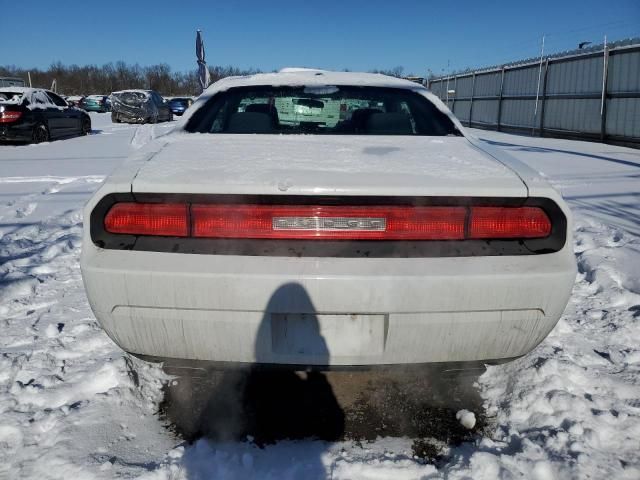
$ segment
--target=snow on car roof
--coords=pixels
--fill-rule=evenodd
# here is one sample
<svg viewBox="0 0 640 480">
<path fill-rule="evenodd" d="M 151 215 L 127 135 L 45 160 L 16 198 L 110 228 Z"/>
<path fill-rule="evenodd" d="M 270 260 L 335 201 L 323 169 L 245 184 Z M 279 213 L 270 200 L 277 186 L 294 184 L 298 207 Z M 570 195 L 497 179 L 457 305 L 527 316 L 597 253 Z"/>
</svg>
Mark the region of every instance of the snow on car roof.
<svg viewBox="0 0 640 480">
<path fill-rule="evenodd" d="M 343 72 L 337 72 L 325 70 L 301 68 L 285 68 L 276 73 L 265 73 L 243 76 L 226 77 L 215 83 L 206 90 L 205 94 L 213 93 L 236 87 L 249 86 L 262 86 L 266 85 L 277 86 L 322 86 L 333 85 L 338 86 L 343 85 L 401 88 L 414 90 L 424 88 L 415 82 L 375 73 Z"/>
<path fill-rule="evenodd" d="M 30 110 L 38 109 L 55 108 L 59 109 L 63 108 L 55 104 L 48 95 L 49 91 L 41 88 L 21 87 L 2 87 L 0 90 L 0 95 L 4 92 L 13 93 L 19 95 L 14 95 L 10 98 L 6 99 L 0 98 L 0 102 L 4 104 L 21 104 L 26 97 L 29 103 L 26 107 Z"/>
<path fill-rule="evenodd" d="M 279 70 L 278 73 L 287 73 L 308 72 L 326 72 L 326 70 L 314 68 L 302 67 L 286 67 Z"/>
<path fill-rule="evenodd" d="M 0 102 L 4 104 L 21 104 L 24 98 L 31 99 L 32 95 L 36 92 L 43 91 L 43 89 L 38 89 L 27 87 L 12 86 L 8 87 L 0 87 Z M 14 95 L 9 96 L 5 94 L 3 95 L 4 92 Z"/>
<path fill-rule="evenodd" d="M 42 89 L 37 89 L 26 87 L 11 86 L 9 87 L 1 87 L 0 90 L 0 102 L 7 104 L 7 103 L 20 104 L 25 97 L 30 99 L 33 93 L 38 91 L 42 91 Z M 2 98 L 8 95 L 1 95 L 4 92 L 15 94 L 8 98 Z"/>
<path fill-rule="evenodd" d="M 25 94 L 30 94 L 36 91 L 41 91 L 45 89 L 34 88 L 28 87 L 10 86 L 8 87 L 0 87 L 0 92 L 6 91 L 13 92 L 19 92 Z"/>
</svg>

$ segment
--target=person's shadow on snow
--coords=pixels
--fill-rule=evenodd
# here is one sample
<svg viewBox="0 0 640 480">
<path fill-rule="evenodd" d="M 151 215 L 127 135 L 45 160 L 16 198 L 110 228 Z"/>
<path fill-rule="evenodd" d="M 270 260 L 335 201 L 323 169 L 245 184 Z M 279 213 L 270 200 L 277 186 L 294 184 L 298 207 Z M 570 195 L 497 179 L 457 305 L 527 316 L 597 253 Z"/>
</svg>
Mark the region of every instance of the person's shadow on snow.
<svg viewBox="0 0 640 480">
<path fill-rule="evenodd" d="M 213 440 L 224 441 L 236 441 L 251 438 L 259 445 L 269 444 L 288 439 L 315 439 L 331 441 L 340 439 L 344 432 L 344 414 L 324 373 L 312 368 L 312 364 L 325 365 L 329 363 L 329 351 L 320 331 L 320 326 L 313 303 L 304 287 L 296 283 L 289 283 L 278 288 L 272 295 L 267 305 L 256 336 L 255 347 L 255 364 L 249 367 L 210 373 L 208 379 L 215 379 L 212 383 L 212 390 L 206 393 L 207 401 L 197 423 L 198 431 L 195 436 L 205 436 Z M 278 361 L 290 363 L 295 360 L 296 367 L 274 364 Z"/>
<path fill-rule="evenodd" d="M 282 286 L 273 293 L 267 306 L 256 337 L 255 354 L 257 365 L 273 363 L 277 358 L 300 365 L 295 372 L 288 367 L 278 371 L 265 372 L 258 366 L 253 368 L 249 375 L 244 389 L 245 399 L 244 405 L 248 423 L 257 440 L 272 441 L 287 438 L 291 439 L 314 438 L 325 440 L 338 440 L 344 432 L 344 414 L 337 401 L 324 373 L 312 368 L 313 365 L 327 365 L 329 361 L 329 351 L 321 332 L 314 305 L 304 287 L 296 283 L 290 283 Z"/>
</svg>

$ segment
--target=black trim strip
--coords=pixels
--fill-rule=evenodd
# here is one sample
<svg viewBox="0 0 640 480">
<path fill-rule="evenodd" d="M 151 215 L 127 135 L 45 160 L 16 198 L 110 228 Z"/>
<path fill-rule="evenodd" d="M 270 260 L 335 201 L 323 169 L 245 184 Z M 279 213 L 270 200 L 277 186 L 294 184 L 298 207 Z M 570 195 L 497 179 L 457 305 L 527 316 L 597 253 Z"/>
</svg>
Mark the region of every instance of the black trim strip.
<svg viewBox="0 0 640 480">
<path fill-rule="evenodd" d="M 90 236 L 95 245 L 105 249 L 219 255 L 298 257 L 399 258 L 492 256 L 545 254 L 560 251 L 566 243 L 567 220 L 560 208 L 551 199 L 543 198 L 452 197 L 366 197 L 225 195 L 137 193 L 109 194 L 100 200 L 91 213 L 90 222 Z M 327 240 L 217 239 L 143 236 L 112 234 L 104 230 L 104 217 L 114 203 L 135 201 L 149 203 L 174 202 L 205 203 L 235 203 L 299 205 L 344 205 L 347 198 L 350 205 L 461 206 L 538 206 L 546 212 L 553 224 L 550 236 L 542 239 L 390 241 L 376 240 Z"/>
<path fill-rule="evenodd" d="M 211 371 L 222 370 L 227 371 L 232 370 L 253 369 L 267 372 L 272 371 L 329 371 L 395 373 L 415 373 L 424 372 L 439 373 L 443 375 L 450 375 L 479 374 L 485 371 L 487 365 L 497 365 L 513 361 L 521 356 L 496 359 L 487 359 L 471 361 L 416 363 L 341 365 L 332 365 L 273 363 L 259 363 L 218 361 L 206 360 L 184 359 L 154 356 L 132 352 L 127 353 L 146 362 L 155 363 L 163 363 L 162 367 L 167 373 L 178 376 L 207 377 Z"/>
</svg>

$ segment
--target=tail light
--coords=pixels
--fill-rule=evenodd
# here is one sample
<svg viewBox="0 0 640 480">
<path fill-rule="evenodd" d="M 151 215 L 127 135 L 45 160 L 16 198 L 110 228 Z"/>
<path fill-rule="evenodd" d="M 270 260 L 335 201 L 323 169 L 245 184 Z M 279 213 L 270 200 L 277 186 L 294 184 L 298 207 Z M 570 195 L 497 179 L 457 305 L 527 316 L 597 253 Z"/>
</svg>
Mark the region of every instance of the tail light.
<svg viewBox="0 0 640 480">
<path fill-rule="evenodd" d="M 189 231 L 188 204 L 156 204 L 134 203 L 117 203 L 108 212 L 104 221 L 105 230 L 111 233 L 137 235 L 165 236 L 188 237 Z"/>
<path fill-rule="evenodd" d="M 261 238 L 284 239 L 348 239 L 395 240 L 406 239 L 417 240 L 464 239 L 465 207 L 390 207 L 287 206 L 255 205 L 192 205 L 193 236 L 215 238 Z"/>
<path fill-rule="evenodd" d="M 106 232 L 118 234 L 212 238 L 295 239 L 324 240 L 462 240 L 485 239 L 520 239 L 545 238 L 551 234 L 551 223 L 546 213 L 540 207 L 450 206 L 377 206 L 263 205 L 160 203 L 117 203 L 109 210 L 103 222 Z"/>
<path fill-rule="evenodd" d="M 548 217 L 542 209 L 535 207 L 520 207 L 516 208 L 498 207 L 472 207 L 470 215 L 469 238 L 478 239 L 505 238 L 545 238 L 551 233 L 551 224 Z"/>
<path fill-rule="evenodd" d="M 4 110 L 6 111 L 0 112 L 0 123 L 11 123 L 15 122 L 21 118 L 22 116 L 22 112 L 20 111 L 10 111 Z"/>
</svg>

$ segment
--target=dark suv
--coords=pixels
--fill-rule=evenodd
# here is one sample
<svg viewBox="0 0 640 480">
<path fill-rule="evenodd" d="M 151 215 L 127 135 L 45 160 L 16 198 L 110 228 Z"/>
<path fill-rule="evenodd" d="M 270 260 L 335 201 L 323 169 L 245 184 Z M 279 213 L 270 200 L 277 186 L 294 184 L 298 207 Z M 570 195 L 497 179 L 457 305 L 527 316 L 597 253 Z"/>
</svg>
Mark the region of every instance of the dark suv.
<svg viewBox="0 0 640 480">
<path fill-rule="evenodd" d="M 116 123 L 122 122 L 133 123 L 156 123 L 162 121 L 173 121 L 173 115 L 166 100 L 156 92 L 152 90 L 125 90 L 111 93 L 112 121 Z"/>
</svg>

